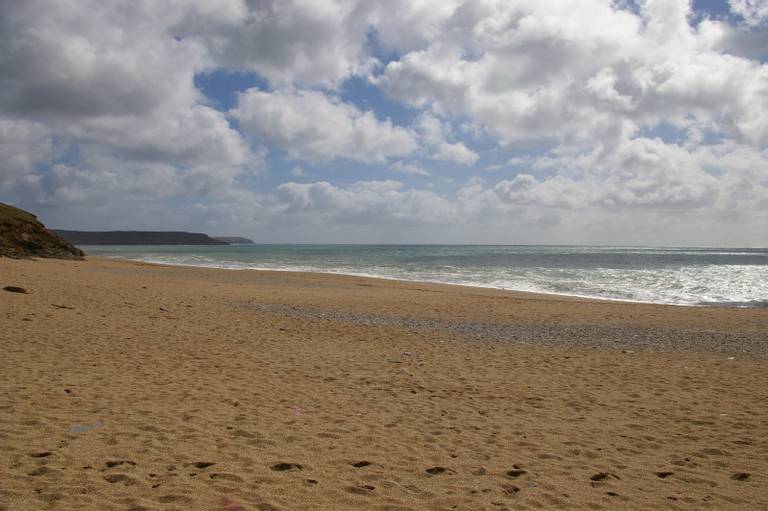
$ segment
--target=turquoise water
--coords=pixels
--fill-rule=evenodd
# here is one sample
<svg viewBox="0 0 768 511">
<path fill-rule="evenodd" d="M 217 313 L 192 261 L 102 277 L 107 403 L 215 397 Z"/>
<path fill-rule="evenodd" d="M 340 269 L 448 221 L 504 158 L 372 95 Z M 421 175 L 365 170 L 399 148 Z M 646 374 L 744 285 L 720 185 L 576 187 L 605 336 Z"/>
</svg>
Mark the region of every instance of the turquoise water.
<svg viewBox="0 0 768 511">
<path fill-rule="evenodd" d="M 247 269 L 322 272 L 407 280 L 445 283 L 606 299 L 689 305 L 725 305 L 747 307 L 768 307 L 768 249 L 615 247 L 565 246 L 383 245 L 234 245 L 230 246 L 98 246 L 82 247 L 88 254 L 158 263 L 243 270 Z"/>
</svg>

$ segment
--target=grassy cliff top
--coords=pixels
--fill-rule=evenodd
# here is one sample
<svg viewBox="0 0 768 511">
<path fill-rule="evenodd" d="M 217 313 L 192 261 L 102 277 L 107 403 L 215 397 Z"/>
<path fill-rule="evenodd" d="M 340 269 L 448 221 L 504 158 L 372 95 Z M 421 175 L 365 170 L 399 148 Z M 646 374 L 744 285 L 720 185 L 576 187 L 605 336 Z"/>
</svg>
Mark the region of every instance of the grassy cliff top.
<svg viewBox="0 0 768 511">
<path fill-rule="evenodd" d="M 83 259 L 83 252 L 59 236 L 47 230 L 43 224 L 37 220 L 36 216 L 28 212 L 6 204 L 0 203 L 0 257 L 20 258 L 37 257 L 45 257 L 65 259 Z"/>
<path fill-rule="evenodd" d="M 2 203 L 0 203 L 0 223 L 7 224 L 16 225 L 20 223 L 39 223 L 35 215 L 10 205 Z"/>
</svg>

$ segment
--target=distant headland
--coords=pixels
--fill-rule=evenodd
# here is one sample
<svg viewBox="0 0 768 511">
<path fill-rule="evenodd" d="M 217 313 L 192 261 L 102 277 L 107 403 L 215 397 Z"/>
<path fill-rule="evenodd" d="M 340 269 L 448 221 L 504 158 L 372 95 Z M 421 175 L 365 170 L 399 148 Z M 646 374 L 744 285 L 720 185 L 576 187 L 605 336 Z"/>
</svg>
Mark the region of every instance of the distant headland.
<svg viewBox="0 0 768 511">
<path fill-rule="evenodd" d="M 223 237 L 215 238 L 203 233 L 198 233 L 179 231 L 85 231 L 63 230 L 51 230 L 74 245 L 227 245 L 235 243 L 254 243 L 246 238 L 234 237 Z"/>
<path fill-rule="evenodd" d="M 256 244 L 253 240 L 244 237 L 226 236 L 214 236 L 213 239 L 225 242 L 228 244 Z"/>
<path fill-rule="evenodd" d="M 84 253 L 73 245 L 213 245 L 254 244 L 253 240 L 244 237 L 232 236 L 211 237 L 206 234 L 180 231 L 85 231 L 46 229 L 44 225 L 38 221 L 35 215 L 10 205 L 0 203 L 0 256 L 19 258 L 29 257 L 82 258 Z"/>
</svg>

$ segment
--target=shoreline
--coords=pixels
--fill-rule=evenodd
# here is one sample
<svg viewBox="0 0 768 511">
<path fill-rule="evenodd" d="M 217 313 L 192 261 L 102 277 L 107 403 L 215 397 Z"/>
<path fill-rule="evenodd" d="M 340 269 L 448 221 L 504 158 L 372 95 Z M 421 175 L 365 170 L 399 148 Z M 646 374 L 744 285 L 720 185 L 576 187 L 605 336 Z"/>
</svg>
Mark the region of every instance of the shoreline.
<svg viewBox="0 0 768 511">
<path fill-rule="evenodd" d="M 361 273 L 325 271 L 311 271 L 302 269 L 278 268 L 227 268 L 227 267 L 151 261 L 119 257 L 87 256 L 94 260 L 102 259 L 116 261 L 121 261 L 165 267 L 197 268 L 210 270 L 272 272 L 279 273 L 292 273 L 304 275 L 325 275 L 361 278 L 374 280 L 389 281 L 406 284 L 411 283 L 418 283 L 474 289 L 485 289 L 518 294 L 542 297 L 603 301 L 633 304 L 683 306 L 697 307 L 705 305 L 687 304 L 679 304 L 637 301 L 549 292 L 520 290 L 514 289 L 495 287 L 488 285 L 457 283 L 430 280 L 408 279 Z"/>
<path fill-rule="evenodd" d="M 236 282 L 224 276 L 231 274 L 250 275 L 256 283 L 261 275 L 273 282 L 295 279 L 300 286 L 309 285 L 313 287 L 320 283 L 347 286 L 378 288 L 390 288 L 397 291 L 425 290 L 459 296 L 464 300 L 490 296 L 494 302 L 498 300 L 509 300 L 517 304 L 541 304 L 542 320 L 533 322 L 536 324 L 558 318 L 557 322 L 565 324 L 598 324 L 608 316 L 614 315 L 619 326 L 645 327 L 650 324 L 646 321 L 629 320 L 625 316 L 633 317 L 637 315 L 625 311 L 644 311 L 652 317 L 667 316 L 664 328 L 680 327 L 680 330 L 707 331 L 766 334 L 758 337 L 765 340 L 768 351 L 768 309 L 752 307 L 692 306 L 662 303 L 637 302 L 549 293 L 543 293 L 448 283 L 405 280 L 391 278 L 351 275 L 341 273 L 262 269 L 233 270 L 189 265 L 182 265 L 89 256 L 86 261 L 103 264 L 114 263 L 167 270 L 159 273 L 165 276 L 177 275 L 181 278 L 217 278 L 227 283 Z M 575 313 L 569 310 L 553 314 L 548 309 L 558 306 L 577 307 L 585 321 L 569 315 Z M 584 314 L 598 309 L 602 313 L 596 318 L 591 318 Z M 497 311 L 493 311 L 489 318 L 491 323 L 498 323 Z M 693 325 L 685 324 L 691 319 L 702 320 Z M 443 319 L 456 319 L 456 317 L 443 315 Z M 725 319 L 737 317 L 741 318 L 737 321 Z M 366 306 L 375 306 L 375 299 Z M 569 321 L 560 321 L 564 316 Z M 251 283 L 246 276 L 245 283 Z M 583 304 L 581 309 L 577 304 Z"/>
<path fill-rule="evenodd" d="M 457 286 L 295 272 L 239 272 L 90 258 L 86 261 L 0 260 L 0 286 L 22 286 L 27 294 L 0 291 L 0 447 L 8 460 L 0 468 L 0 510 L 15 511 L 31 509 L 131 511 L 246 511 L 291 509 L 405 511 L 460 509 L 619 509 L 732 510 L 768 508 L 768 311 L 757 309 L 687 308 L 589 300 Z"/>
<path fill-rule="evenodd" d="M 682 307 L 715 307 L 741 309 L 768 309 L 768 301 L 732 302 L 716 302 L 678 303 L 646 301 L 563 293 L 540 291 L 534 291 L 506 288 L 470 283 L 460 283 L 423 279 L 408 279 L 363 273 L 324 271 L 320 270 L 312 271 L 303 269 L 246 267 L 234 268 L 219 266 L 195 264 L 173 263 L 126 258 L 121 256 L 109 257 L 100 254 L 99 256 L 87 256 L 90 258 L 132 262 L 144 264 L 174 267 L 201 268 L 213 270 L 238 271 L 281 272 L 291 273 L 335 275 L 383 280 L 407 283 L 420 283 L 483 289 L 489 289 L 513 293 L 518 293 L 547 296 L 555 298 L 559 297 L 620 303 Z M 735 304 L 758 302 L 761 305 L 735 305 Z"/>
</svg>

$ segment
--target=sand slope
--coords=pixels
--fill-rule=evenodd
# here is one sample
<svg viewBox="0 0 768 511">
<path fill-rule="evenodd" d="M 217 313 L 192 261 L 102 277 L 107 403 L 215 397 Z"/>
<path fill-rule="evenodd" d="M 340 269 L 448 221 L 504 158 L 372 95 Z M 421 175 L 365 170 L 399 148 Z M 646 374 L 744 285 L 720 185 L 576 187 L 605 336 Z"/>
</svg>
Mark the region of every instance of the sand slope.
<svg viewBox="0 0 768 511">
<path fill-rule="evenodd" d="M 0 293 L 0 510 L 73 509 L 113 510 L 434 509 L 768 509 L 768 366 L 764 353 L 768 311 L 639 306 L 332 276 L 168 268 L 100 260 L 81 262 L 0 260 L 0 285 L 22 285 L 30 294 Z M 531 345 L 503 341 L 489 325 L 514 325 L 543 339 Z M 613 335 L 616 348 L 592 346 L 585 336 Z M 696 334 L 712 338 L 694 353 Z M 458 320 L 479 327 L 453 328 Z M 739 353 L 740 341 L 752 354 Z"/>
</svg>

